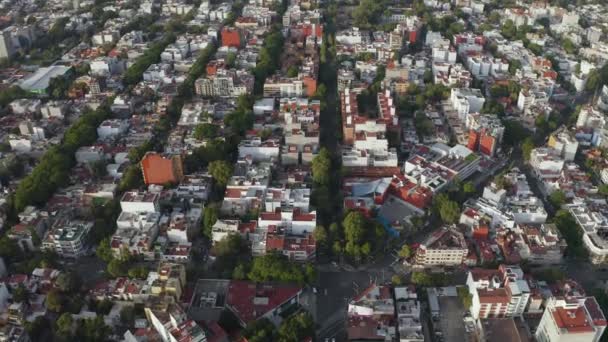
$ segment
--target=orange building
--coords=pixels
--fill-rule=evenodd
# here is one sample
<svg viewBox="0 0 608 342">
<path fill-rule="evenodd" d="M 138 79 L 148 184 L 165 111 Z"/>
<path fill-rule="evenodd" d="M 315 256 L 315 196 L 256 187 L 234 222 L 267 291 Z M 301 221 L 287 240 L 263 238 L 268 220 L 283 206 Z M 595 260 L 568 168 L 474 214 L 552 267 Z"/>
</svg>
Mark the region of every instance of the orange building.
<svg viewBox="0 0 608 342">
<path fill-rule="evenodd" d="M 221 32 L 222 46 L 229 47 L 233 47 L 240 48 L 241 44 L 241 35 L 239 31 L 239 30 L 232 28 L 224 28 Z"/>
<path fill-rule="evenodd" d="M 496 150 L 498 141 L 497 142 L 497 138 L 489 134 L 484 128 L 479 132 L 474 130 L 470 130 L 468 142 L 467 146 L 470 150 L 474 151 L 478 151 L 484 154 L 489 156 L 493 156 Z"/>
<path fill-rule="evenodd" d="M 181 155 L 177 154 L 161 154 L 154 152 L 149 152 L 142 158 L 141 165 L 144 182 L 148 185 L 152 184 L 163 185 L 169 183 L 179 183 L 183 178 L 183 163 Z"/>
<path fill-rule="evenodd" d="M 310 76 L 306 76 L 302 78 L 306 90 L 306 94 L 308 97 L 312 97 L 316 93 L 317 87 L 317 80 L 314 78 Z"/>
</svg>

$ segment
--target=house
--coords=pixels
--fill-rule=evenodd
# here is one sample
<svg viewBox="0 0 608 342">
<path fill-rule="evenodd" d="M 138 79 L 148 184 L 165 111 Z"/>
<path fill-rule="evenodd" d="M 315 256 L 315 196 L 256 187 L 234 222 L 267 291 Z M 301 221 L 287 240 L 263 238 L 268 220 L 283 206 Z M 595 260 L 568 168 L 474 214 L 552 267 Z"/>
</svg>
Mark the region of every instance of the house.
<svg viewBox="0 0 608 342">
<path fill-rule="evenodd" d="M 349 341 L 374 340 L 390 341 L 395 339 L 397 334 L 397 325 L 395 304 L 390 286 L 372 284 L 352 299 L 348 304 L 347 317 L 347 333 Z"/>
</svg>

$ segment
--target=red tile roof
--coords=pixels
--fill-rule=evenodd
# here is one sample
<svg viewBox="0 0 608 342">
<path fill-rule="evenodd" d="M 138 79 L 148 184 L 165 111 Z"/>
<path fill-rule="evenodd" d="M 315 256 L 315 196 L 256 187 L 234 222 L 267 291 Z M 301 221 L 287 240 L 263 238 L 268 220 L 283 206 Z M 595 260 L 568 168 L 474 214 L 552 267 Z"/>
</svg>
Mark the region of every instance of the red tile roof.
<svg viewBox="0 0 608 342">
<path fill-rule="evenodd" d="M 295 297 L 301 292 L 302 288 L 296 285 L 281 285 L 256 283 L 247 281 L 240 281 L 234 280 L 230 282 L 226 302 L 228 306 L 243 323 L 247 324 L 260 318 Z"/>
</svg>

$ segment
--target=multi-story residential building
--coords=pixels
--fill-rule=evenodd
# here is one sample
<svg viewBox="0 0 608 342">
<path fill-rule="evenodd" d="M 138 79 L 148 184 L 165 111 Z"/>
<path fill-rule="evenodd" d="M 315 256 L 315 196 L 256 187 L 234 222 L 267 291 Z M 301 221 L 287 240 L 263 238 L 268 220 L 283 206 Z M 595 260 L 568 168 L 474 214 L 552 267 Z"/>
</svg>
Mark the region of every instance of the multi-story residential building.
<svg viewBox="0 0 608 342">
<path fill-rule="evenodd" d="M 347 314 L 347 333 L 349 341 L 372 340 L 392 340 L 396 338 L 397 332 L 397 325 L 395 319 L 396 313 L 395 304 L 390 286 L 381 286 L 373 283 L 349 302 Z"/>
<path fill-rule="evenodd" d="M 573 133 L 569 131 L 564 125 L 562 128 L 555 132 L 550 135 L 548 140 L 547 145 L 557 151 L 565 161 L 573 161 L 575 157 L 576 153 L 578 149 L 578 142 L 575 137 Z"/>
<path fill-rule="evenodd" d="M 479 152 L 489 156 L 494 156 L 498 146 L 500 146 L 504 132 L 504 126 L 496 116 L 486 115 L 476 115 L 468 115 L 466 125 L 469 129 L 469 137 L 467 146 L 470 150 Z"/>
<path fill-rule="evenodd" d="M 114 119 L 109 119 L 102 122 L 97 128 L 98 138 L 102 139 L 113 138 L 123 134 L 128 130 L 129 124 L 128 120 Z"/>
<path fill-rule="evenodd" d="M 278 141 L 270 139 L 263 141 L 258 137 L 248 140 L 244 140 L 240 142 L 238 147 L 239 153 L 239 158 L 244 158 L 249 157 L 255 162 L 261 162 L 259 161 L 267 162 L 273 160 L 278 160 L 280 153 L 280 145 Z"/>
<path fill-rule="evenodd" d="M 184 198 L 194 200 L 203 201 L 207 200 L 211 191 L 212 181 L 211 177 L 206 174 L 188 174 L 190 175 L 185 175 L 181 182 L 174 190 L 175 195 L 180 198 Z"/>
<path fill-rule="evenodd" d="M 302 235 L 294 235 L 289 233 L 288 230 L 279 228 L 268 228 L 265 244 L 266 252 L 276 251 L 286 256 L 290 260 L 300 262 L 309 261 L 315 257 L 316 249 L 316 242 L 311 233 L 306 233 Z"/>
<path fill-rule="evenodd" d="M 308 212 L 303 212 L 298 208 L 291 209 L 287 207 L 278 209 L 273 212 L 261 212 L 258 219 L 258 227 L 264 229 L 269 229 L 270 227 L 283 228 L 292 234 L 301 235 L 305 235 L 313 232 L 316 225 L 316 211 Z"/>
<path fill-rule="evenodd" d="M 454 266 L 461 265 L 464 261 L 468 253 L 468 248 L 466 242 L 462 233 L 451 227 L 444 227 L 444 228 L 431 234 L 426 241 L 422 243 L 416 252 L 416 264 L 424 267 L 441 266 Z"/>
<path fill-rule="evenodd" d="M 62 217 L 54 221 L 49 233 L 42 243 L 42 249 L 46 251 L 51 251 L 57 253 L 59 256 L 67 258 L 79 258 L 87 253 L 87 240 L 89 232 L 93 226 L 93 222 L 90 222 L 78 220 L 73 220 L 67 217 Z"/>
<path fill-rule="evenodd" d="M 10 28 L 4 28 L 0 33 L 0 59 L 4 59 L 9 60 L 15 55 L 16 51 L 13 45 Z"/>
<path fill-rule="evenodd" d="M 519 224 L 514 230 L 510 230 L 503 235 L 502 231 L 497 232 L 498 236 L 497 241 L 508 261 L 510 255 L 516 254 L 516 259 L 527 260 L 530 264 L 541 265 L 558 265 L 562 262 L 567 243 L 561 236 L 557 228 L 554 224 L 545 223 L 540 225 Z"/>
<path fill-rule="evenodd" d="M 554 182 L 559 178 L 565 162 L 560 155 L 558 151 L 550 148 L 537 148 L 532 150 L 530 157 L 530 161 L 535 177 L 542 182 Z"/>
<path fill-rule="evenodd" d="M 458 117 L 461 121 L 465 121 L 468 114 L 473 113 L 480 112 L 485 102 L 485 98 L 479 89 L 465 88 L 453 88 L 451 91 L 450 102 L 457 113 Z"/>
<path fill-rule="evenodd" d="M 582 231 L 583 235 L 582 234 L 583 245 L 588 252 L 590 261 L 594 264 L 598 264 L 605 263 L 608 259 L 608 220 L 602 212 L 593 210 L 584 204 L 576 205 L 574 204 L 569 207 L 569 211 Z"/>
<path fill-rule="evenodd" d="M 264 97 L 301 97 L 308 93 L 304 80 L 296 78 L 289 78 L 274 76 L 276 77 L 270 77 L 266 79 L 264 84 L 263 91 Z"/>
<path fill-rule="evenodd" d="M 512 266 L 500 265 L 497 270 L 479 269 L 478 268 L 470 270 L 467 279 L 467 285 L 472 298 L 472 304 L 470 308 L 471 315 L 475 319 L 482 319 L 494 317 L 518 317 L 523 315 L 528 304 L 530 296 L 530 288 L 527 281 L 524 278 L 524 273 L 519 266 Z"/>
<path fill-rule="evenodd" d="M 594 297 L 587 297 L 585 298 L 553 298 L 549 300 L 535 333 L 535 339 L 539 342 L 552 342 L 599 341 L 606 328 L 607 322 L 605 317 L 599 305 Z"/>
<path fill-rule="evenodd" d="M 12 240 L 15 241 L 22 251 L 27 252 L 35 251 L 38 247 L 33 240 L 45 238 L 44 237 L 50 223 L 49 217 L 47 212 L 39 210 L 32 206 L 28 206 L 19 215 L 19 223 L 10 228 L 10 229 L 7 233 L 7 237 Z"/>
<path fill-rule="evenodd" d="M 127 212 L 160 212 L 159 200 L 160 196 L 158 193 L 146 192 L 129 191 L 124 193 L 121 199 L 120 203 L 122 211 Z"/>
<path fill-rule="evenodd" d="M 193 342 L 206 342 L 207 338 L 202 328 L 195 322 L 187 317 L 186 313 L 177 304 L 161 305 L 154 307 L 147 307 L 144 309 L 146 317 L 152 326 L 157 332 L 163 342 L 174 342 L 186 340 Z"/>
<path fill-rule="evenodd" d="M 425 340 L 422 328 L 421 313 L 421 305 L 414 287 L 395 287 L 394 291 L 397 320 L 400 342 L 422 342 Z"/>
</svg>

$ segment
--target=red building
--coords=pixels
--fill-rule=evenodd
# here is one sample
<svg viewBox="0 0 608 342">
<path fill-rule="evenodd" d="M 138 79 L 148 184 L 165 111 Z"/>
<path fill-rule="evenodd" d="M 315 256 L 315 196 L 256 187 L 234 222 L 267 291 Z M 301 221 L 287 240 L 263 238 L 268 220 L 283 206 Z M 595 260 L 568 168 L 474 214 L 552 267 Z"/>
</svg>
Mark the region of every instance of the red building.
<svg viewBox="0 0 608 342">
<path fill-rule="evenodd" d="M 241 46 L 241 39 L 242 41 L 241 35 L 239 30 L 232 28 L 226 28 L 222 29 L 221 34 L 222 46 L 229 47 L 233 47 L 240 48 Z"/>
<path fill-rule="evenodd" d="M 207 76 L 212 76 L 216 74 L 219 68 L 220 69 L 225 68 L 225 64 L 223 61 L 213 60 L 209 62 L 206 67 L 206 72 Z"/>
<path fill-rule="evenodd" d="M 163 185 L 169 183 L 179 183 L 183 178 L 183 162 L 181 156 L 177 154 L 173 155 L 166 155 L 153 152 L 147 152 L 141 162 L 141 167 L 145 184 L 154 184 Z"/>
<path fill-rule="evenodd" d="M 226 308 L 233 312 L 241 325 L 244 327 L 250 323 L 262 318 L 272 318 L 298 302 L 302 289 L 300 286 L 294 285 L 267 283 L 258 283 L 246 281 L 232 280 L 229 285 L 225 303 Z"/>
</svg>

